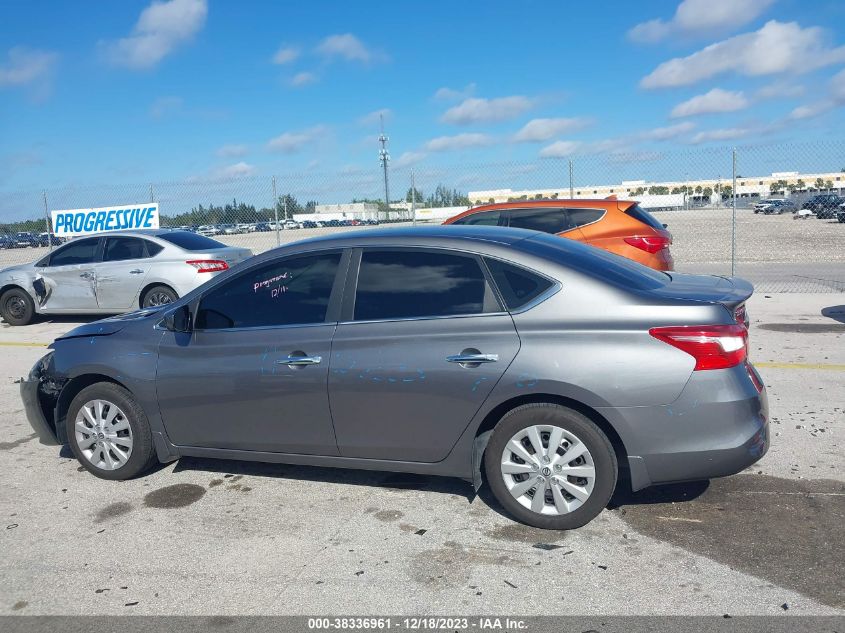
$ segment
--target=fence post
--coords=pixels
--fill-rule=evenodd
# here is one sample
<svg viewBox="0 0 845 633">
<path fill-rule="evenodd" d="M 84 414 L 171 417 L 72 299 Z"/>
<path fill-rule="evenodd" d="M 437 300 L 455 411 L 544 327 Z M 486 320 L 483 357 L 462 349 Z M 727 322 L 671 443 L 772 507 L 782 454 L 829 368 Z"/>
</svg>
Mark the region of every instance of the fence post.
<svg viewBox="0 0 845 633">
<path fill-rule="evenodd" d="M 732 226 L 731 249 L 731 276 L 735 276 L 736 272 L 736 198 L 737 194 L 736 183 L 736 148 L 732 148 Z"/>
<path fill-rule="evenodd" d="M 49 251 L 52 252 L 53 240 L 53 234 L 51 228 L 50 223 L 46 190 L 42 190 L 44 205 L 46 230 L 48 235 L 48 243 Z"/>
<path fill-rule="evenodd" d="M 154 195 L 153 185 L 151 182 L 149 186 L 150 196 L 150 203 L 154 203 L 155 202 Z"/>
<path fill-rule="evenodd" d="M 574 199 L 574 195 L 573 172 L 573 164 L 571 158 L 568 162 L 569 174 L 569 179 L 570 199 Z"/>
<path fill-rule="evenodd" d="M 275 230 L 277 246 L 281 245 L 280 244 L 279 222 L 278 213 L 278 203 L 276 185 L 276 179 L 273 175 L 272 180 L 273 207 Z"/>
<path fill-rule="evenodd" d="M 416 199 L 415 178 L 415 174 L 413 170 L 411 172 L 411 186 L 412 206 L 411 210 L 412 216 L 412 226 L 416 226 Z"/>
</svg>

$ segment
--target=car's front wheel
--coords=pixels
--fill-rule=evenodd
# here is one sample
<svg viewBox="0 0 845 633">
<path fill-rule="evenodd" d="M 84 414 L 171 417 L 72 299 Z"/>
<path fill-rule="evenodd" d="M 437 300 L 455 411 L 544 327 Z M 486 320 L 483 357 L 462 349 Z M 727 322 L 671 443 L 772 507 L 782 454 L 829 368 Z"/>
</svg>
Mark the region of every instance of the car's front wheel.
<svg viewBox="0 0 845 633">
<path fill-rule="evenodd" d="M 493 494 L 509 513 L 519 521 L 538 528 L 563 530 L 581 527 L 600 514 L 612 496 L 618 478 L 618 465 L 612 445 L 598 426 L 587 417 L 567 407 L 550 403 L 534 403 L 517 407 L 504 416 L 495 428 L 485 452 L 485 473 Z"/>
<path fill-rule="evenodd" d="M 157 461 L 149 423 L 141 407 L 128 390 L 114 383 L 102 382 L 83 388 L 72 401 L 66 416 L 67 437 L 72 451 L 83 467 L 98 477 L 113 480 L 122 480 L 134 477 L 148 470 Z"/>
<path fill-rule="evenodd" d="M 35 305 L 30 295 L 24 290 L 20 288 L 12 288 L 3 293 L 0 299 L 0 314 L 5 321 L 11 325 L 16 326 L 28 325 L 33 319 L 35 312 Z"/>
</svg>

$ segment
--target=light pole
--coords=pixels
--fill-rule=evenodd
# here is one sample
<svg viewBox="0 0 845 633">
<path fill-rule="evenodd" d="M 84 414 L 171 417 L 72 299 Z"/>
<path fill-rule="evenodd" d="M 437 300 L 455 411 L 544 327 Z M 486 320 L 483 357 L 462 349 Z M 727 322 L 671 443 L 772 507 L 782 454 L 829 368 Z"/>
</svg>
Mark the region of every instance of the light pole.
<svg viewBox="0 0 845 633">
<path fill-rule="evenodd" d="M 387 216 L 386 220 L 390 218 L 389 213 L 390 208 L 389 195 L 388 168 L 388 162 L 390 159 L 387 147 L 387 143 L 389 139 L 384 133 L 383 115 L 380 115 L 381 127 L 381 132 L 378 139 L 381 145 L 381 148 L 379 152 L 379 159 L 382 165 L 383 169 L 385 196 L 385 204 Z"/>
</svg>

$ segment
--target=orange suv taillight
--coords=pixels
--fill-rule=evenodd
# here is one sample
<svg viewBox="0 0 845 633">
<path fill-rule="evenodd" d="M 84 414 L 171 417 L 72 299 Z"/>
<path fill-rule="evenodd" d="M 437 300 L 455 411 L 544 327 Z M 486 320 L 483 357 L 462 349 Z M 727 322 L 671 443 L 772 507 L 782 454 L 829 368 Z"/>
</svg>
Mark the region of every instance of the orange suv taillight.
<svg viewBox="0 0 845 633">
<path fill-rule="evenodd" d="M 660 236 L 637 236 L 633 237 L 628 237 L 624 238 L 625 243 L 645 251 L 651 254 L 655 254 L 661 250 L 670 246 L 672 242 L 671 238 Z"/>
</svg>

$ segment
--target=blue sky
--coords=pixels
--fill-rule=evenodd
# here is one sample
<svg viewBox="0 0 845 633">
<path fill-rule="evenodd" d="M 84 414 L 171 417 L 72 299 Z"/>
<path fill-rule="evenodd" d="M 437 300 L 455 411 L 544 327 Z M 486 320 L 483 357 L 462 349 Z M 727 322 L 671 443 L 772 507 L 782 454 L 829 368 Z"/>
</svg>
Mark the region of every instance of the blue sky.
<svg viewBox="0 0 845 633">
<path fill-rule="evenodd" d="M 845 3 L 837 0 L 693 0 L 662 2 L 240 2 L 194 0 L 91 2 L 0 1 L 0 190 L 12 191 L 84 183 L 207 182 L 284 173 L 377 171 L 378 112 L 384 111 L 394 171 L 425 166 L 520 162 L 591 154 L 645 156 L 655 152 L 706 152 L 706 147 L 815 141 L 841 137 L 845 92 Z M 845 167 L 840 145 L 826 146 L 821 160 L 834 169 Z"/>
</svg>

